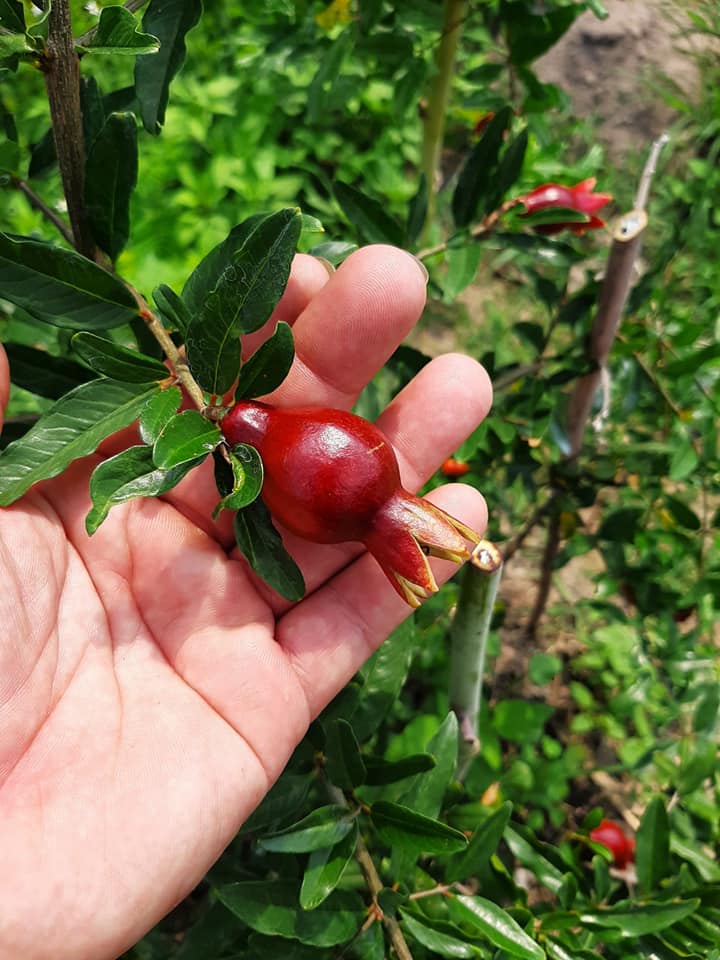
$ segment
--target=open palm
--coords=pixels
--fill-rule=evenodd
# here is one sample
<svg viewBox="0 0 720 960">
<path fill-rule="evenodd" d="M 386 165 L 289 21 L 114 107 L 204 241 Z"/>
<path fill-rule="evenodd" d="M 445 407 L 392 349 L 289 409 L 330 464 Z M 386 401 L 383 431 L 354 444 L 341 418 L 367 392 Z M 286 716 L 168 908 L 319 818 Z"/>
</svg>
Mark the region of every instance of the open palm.
<svg viewBox="0 0 720 960">
<path fill-rule="evenodd" d="M 408 612 L 372 558 L 355 546 L 321 547 L 286 537 L 286 543 L 303 570 L 309 594 L 300 604 L 288 605 L 256 581 L 233 547 L 229 521 L 208 521 L 217 497 L 205 464 L 162 500 L 141 500 L 115 508 L 93 539 L 86 536 L 87 479 L 99 457 L 75 463 L 63 476 L 43 484 L 0 515 L 0 960 L 101 960 L 115 957 L 140 937 L 200 880 L 274 781 L 310 722 Z M 424 303 L 424 281 L 414 260 L 392 247 L 370 247 L 356 252 L 333 277 L 314 259 L 297 256 L 288 288 L 273 318 L 293 322 L 297 355 L 291 374 L 272 399 L 280 404 L 311 403 L 347 408 L 416 321 Z M 473 361 L 453 354 L 429 363 L 377 421 L 396 447 L 406 488 L 416 489 L 484 416 L 491 398 L 486 376 Z M 477 530 L 484 526 L 484 505 L 472 487 L 456 486 L 437 491 L 436 501 Z M 453 572 L 446 563 L 433 564 L 439 581 Z M 7 393 L 7 371 L 0 379 L 0 396 Z M 251 352 L 263 333 L 244 346 Z"/>
</svg>

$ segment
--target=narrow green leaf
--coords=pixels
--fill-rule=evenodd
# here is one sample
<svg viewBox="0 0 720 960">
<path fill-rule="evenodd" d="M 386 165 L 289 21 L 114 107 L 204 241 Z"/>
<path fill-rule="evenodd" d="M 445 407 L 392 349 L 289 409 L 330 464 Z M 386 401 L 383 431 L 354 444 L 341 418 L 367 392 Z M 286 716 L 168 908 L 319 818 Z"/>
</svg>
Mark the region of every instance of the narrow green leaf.
<svg viewBox="0 0 720 960">
<path fill-rule="evenodd" d="M 144 443 L 152 446 L 178 410 L 182 401 L 182 393 L 179 387 L 173 385 L 150 398 L 141 413 L 139 420 L 140 435 Z"/>
<path fill-rule="evenodd" d="M 275 389 L 282 383 L 289 372 L 294 358 L 294 342 L 291 328 L 287 323 L 279 322 L 273 335 L 265 341 L 241 368 L 234 400 L 263 396 Z"/>
<path fill-rule="evenodd" d="M 544 960 L 545 952 L 540 945 L 531 939 L 514 919 L 504 910 L 493 902 L 482 897 L 476 896 L 460 895 L 455 898 L 458 916 L 489 940 L 493 945 L 505 951 L 512 956 L 530 960 Z"/>
<path fill-rule="evenodd" d="M 101 54 L 118 54 L 133 55 L 154 53 L 159 49 L 160 43 L 157 37 L 138 30 L 135 18 L 124 6 L 105 6 L 101 11 L 97 29 L 91 41 L 78 48 L 86 52 Z"/>
<path fill-rule="evenodd" d="M 425 746 L 425 751 L 434 757 L 436 762 L 431 772 L 418 775 L 402 795 L 401 802 L 416 811 L 431 817 L 437 816 L 441 810 L 443 797 L 453 779 L 457 761 L 458 739 L 458 727 L 456 714 L 451 710 L 437 731 Z"/>
<path fill-rule="evenodd" d="M 222 435 L 219 428 L 195 410 L 186 410 L 173 417 L 166 425 L 155 442 L 153 448 L 153 459 L 156 466 L 165 469 L 170 469 L 208 454 L 222 441 Z"/>
<path fill-rule="evenodd" d="M 670 830 L 667 812 L 662 797 L 656 796 L 649 803 L 642 817 L 636 836 L 636 866 L 639 884 L 644 891 L 648 892 L 658 887 L 659 883 L 670 873 Z"/>
<path fill-rule="evenodd" d="M 0 457 L 0 506 L 7 506 L 19 498 L 35 483 L 58 475 L 74 460 L 92 453 L 107 436 L 127 426 L 135 420 L 149 398 L 160 389 L 156 384 L 129 384 L 100 378 L 81 385 L 62 398 L 21 438 L 8 446 Z"/>
<path fill-rule="evenodd" d="M 146 446 L 134 446 L 102 462 L 93 472 L 90 479 L 90 494 L 93 505 L 86 518 L 86 530 L 91 536 L 106 518 L 112 506 L 140 497 L 154 497 L 166 492 L 176 486 L 190 470 L 201 462 L 202 457 L 169 470 L 158 469 L 153 462 L 151 449 Z"/>
<path fill-rule="evenodd" d="M 330 723 L 327 728 L 325 752 L 326 758 L 326 772 L 332 783 L 344 790 L 352 790 L 365 782 L 366 774 L 365 765 L 361 756 L 358 743 L 351 726 L 346 720 L 339 718 Z"/>
<path fill-rule="evenodd" d="M 700 899 L 681 900 L 656 902 L 652 901 L 637 906 L 626 901 L 621 904 L 617 903 L 605 910 L 585 911 L 578 916 L 579 922 L 590 927 L 615 928 L 621 931 L 624 937 L 633 938 L 651 933 L 655 933 L 673 926 L 696 911 L 700 905 Z"/>
<path fill-rule="evenodd" d="M 477 827 L 466 850 L 450 861 L 446 868 L 446 880 L 450 882 L 466 880 L 482 871 L 498 847 L 509 820 L 512 810 L 512 803 L 508 801 L 504 803 Z"/>
<path fill-rule="evenodd" d="M 688 438 L 681 438 L 675 445 L 669 468 L 669 478 L 674 481 L 678 481 L 683 480 L 692 474 L 699 464 L 699 456 Z"/>
<path fill-rule="evenodd" d="M 26 28 L 23 5 L 19 0 L 0 0 L 0 26 L 14 33 L 24 33 Z"/>
<path fill-rule="evenodd" d="M 332 846 L 340 841 L 352 830 L 355 823 L 355 817 L 346 807 L 338 805 L 328 805 L 316 809 L 300 821 L 279 832 L 261 838 L 260 843 L 263 848 L 270 851 L 282 853 L 305 853 Z"/>
<path fill-rule="evenodd" d="M 460 173 L 452 200 L 452 213 L 457 226 L 467 226 L 476 217 L 488 212 L 486 203 L 494 191 L 499 155 L 502 147 L 504 135 L 512 120 L 512 109 L 508 106 L 497 112 L 486 128 L 482 136 L 468 157 Z"/>
<path fill-rule="evenodd" d="M 521 174 L 528 143 L 528 131 L 525 127 L 511 142 L 504 152 L 500 161 L 495 180 L 495 187 L 494 192 L 490 194 L 487 205 L 489 209 L 496 209 L 500 204 L 509 190 L 515 183 Z"/>
<path fill-rule="evenodd" d="M 424 226 L 427 214 L 428 202 L 428 193 L 427 178 L 423 172 L 420 177 L 417 191 L 411 200 L 408 209 L 406 231 L 409 245 L 414 245 L 417 241 L 421 233 Z"/>
<path fill-rule="evenodd" d="M 241 829 L 242 834 L 271 830 L 276 831 L 281 823 L 296 815 L 306 800 L 311 784 L 310 778 L 305 774 L 294 774 L 286 770 L 265 796 L 261 804 L 245 822 Z"/>
<path fill-rule="evenodd" d="M 356 820 L 349 833 L 337 843 L 332 846 L 315 850 L 310 854 L 303 879 L 299 897 L 300 906 L 305 910 L 313 910 L 326 900 L 339 883 L 348 864 L 352 859 L 358 839 L 358 826 Z"/>
<path fill-rule="evenodd" d="M 360 700 L 356 708 L 348 718 L 359 742 L 365 741 L 378 727 L 396 700 L 408 674 L 416 640 L 415 622 L 411 617 L 400 624 L 367 662 L 361 670 L 364 682 L 362 686 Z"/>
<path fill-rule="evenodd" d="M 206 301 L 212 292 L 223 272 L 232 265 L 233 258 L 260 224 L 270 215 L 266 213 L 258 213 L 246 219 L 232 228 L 227 237 L 208 252 L 198 264 L 187 280 L 182 291 L 182 299 L 192 317 L 198 314 L 203 308 Z"/>
<path fill-rule="evenodd" d="M 389 761 L 381 757 L 369 756 L 364 756 L 363 760 L 366 768 L 366 784 L 373 786 L 384 785 L 397 782 L 406 778 L 412 776 L 432 770 L 436 762 L 435 758 L 428 753 L 408 755 L 396 761 Z"/>
<path fill-rule="evenodd" d="M 137 60 L 135 67 L 135 85 L 141 106 L 143 123 L 146 130 L 153 135 L 158 134 L 164 122 L 169 96 L 170 83 L 182 66 L 186 53 L 185 36 L 199 21 L 202 11 L 202 0 L 151 0 L 142 20 L 142 29 L 160 40 L 160 51 L 152 57 L 144 57 Z"/>
<path fill-rule="evenodd" d="M 301 215 L 297 209 L 287 209 L 261 220 L 240 249 L 236 251 L 190 324 L 186 342 L 190 367 L 203 388 L 214 394 L 222 394 L 232 386 L 240 367 L 239 335 L 259 329 L 270 317 L 286 286 L 301 227 Z"/>
<path fill-rule="evenodd" d="M 355 243 L 336 241 L 327 241 L 322 243 L 314 245 L 308 252 L 310 255 L 323 258 L 336 267 L 359 247 Z"/>
<path fill-rule="evenodd" d="M 166 322 L 166 326 L 177 329 L 185 335 L 192 319 L 191 315 L 184 301 L 175 292 L 172 288 L 165 284 L 161 284 L 152 291 L 153 300 Z"/>
<path fill-rule="evenodd" d="M 419 917 L 405 910 L 401 910 L 402 921 L 401 926 L 412 938 L 432 952 L 433 956 L 452 958 L 459 958 L 463 960 L 470 958 L 485 956 L 485 952 L 473 944 L 467 942 L 462 930 L 449 924 L 443 924 L 443 929 L 438 929 L 434 926 L 430 926 L 425 918 L 421 921 Z"/>
<path fill-rule="evenodd" d="M 269 882 L 264 880 L 239 882 L 215 888 L 214 894 L 222 903 L 251 928 L 261 933 L 292 939 L 319 947 L 329 947 L 348 942 L 356 933 L 365 919 L 366 913 L 362 900 L 354 894 L 336 890 L 315 910 L 308 911 L 299 909 L 297 886 L 289 882 Z"/>
<path fill-rule="evenodd" d="M 32 348 L 21 344 L 5 343 L 4 347 L 10 364 L 11 379 L 12 383 L 37 395 L 53 399 L 57 399 L 93 377 L 92 372 L 68 359 L 51 355 L 44 350 Z"/>
<path fill-rule="evenodd" d="M 447 264 L 447 272 L 443 284 L 443 299 L 445 303 L 452 303 L 475 279 L 478 269 L 482 253 L 482 248 L 479 242 L 468 240 L 468 243 L 462 246 L 451 246 L 445 252 L 445 260 Z"/>
<path fill-rule="evenodd" d="M 89 151 L 86 164 L 85 187 L 85 203 L 93 235 L 97 243 L 114 261 L 127 242 L 130 228 L 130 199 L 137 180 L 137 129 L 134 113 L 115 113 L 108 117 Z"/>
<path fill-rule="evenodd" d="M 0 296 L 24 309 L 36 319 L 66 328 L 98 330 L 114 327 L 130 322 L 138 313 L 138 307 L 132 294 L 122 282 L 89 260 L 77 254 L 46 243 L 25 238 L 16 238 L 0 233 Z"/>
<path fill-rule="evenodd" d="M 272 523 L 269 511 L 260 498 L 236 514 L 234 525 L 236 541 L 240 549 L 253 570 L 261 577 L 281 596 L 290 601 L 300 600 L 305 592 L 305 583 L 300 569 L 286 550 L 279 534 Z"/>
<path fill-rule="evenodd" d="M 222 509 L 239 510 L 249 505 L 259 496 L 263 482 L 263 465 L 259 453 L 251 445 L 239 444 L 230 451 L 218 451 L 216 459 L 216 481 L 223 498 L 213 512 L 214 519 Z M 229 467 L 226 473 L 221 473 L 217 468 L 221 461 Z"/>
<path fill-rule="evenodd" d="M 388 214 L 385 206 L 374 198 L 369 197 L 353 187 L 338 181 L 332 186 L 335 198 L 349 222 L 358 233 L 361 239 L 368 243 L 386 243 L 403 247 L 405 239 L 403 227 Z"/>
<path fill-rule="evenodd" d="M 464 848 L 467 844 L 467 840 L 463 833 L 439 821 L 416 812 L 408 807 L 386 801 L 377 801 L 371 808 L 371 820 L 382 840 L 390 846 L 414 855 L 427 854 L 451 853 Z"/>
<path fill-rule="evenodd" d="M 169 375 L 168 370 L 161 361 L 129 349 L 90 332 L 79 332 L 72 337 L 71 344 L 73 349 L 97 374 L 125 382 L 142 383 L 167 379 Z"/>
</svg>

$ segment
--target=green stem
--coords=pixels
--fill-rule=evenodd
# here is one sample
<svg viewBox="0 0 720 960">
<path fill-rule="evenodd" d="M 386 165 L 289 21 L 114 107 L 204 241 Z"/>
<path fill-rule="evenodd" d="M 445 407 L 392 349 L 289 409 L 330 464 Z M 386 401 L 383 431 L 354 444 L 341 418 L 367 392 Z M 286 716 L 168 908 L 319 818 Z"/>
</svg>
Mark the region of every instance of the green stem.
<svg viewBox="0 0 720 960">
<path fill-rule="evenodd" d="M 437 174 L 439 168 L 450 89 L 455 65 L 458 44 L 467 7 L 466 0 L 445 0 L 443 26 L 440 41 L 435 53 L 435 72 L 431 80 L 424 119 L 424 128 L 422 150 L 422 171 L 425 175 L 428 188 L 428 204 L 425 228 L 425 234 L 434 218 Z"/>
<path fill-rule="evenodd" d="M 502 560 L 496 548 L 485 543 L 484 550 L 495 550 L 490 556 L 483 555 L 483 542 L 475 550 L 464 572 L 457 607 L 450 631 L 451 653 L 450 703 L 458 719 L 460 730 L 460 742 L 456 777 L 462 782 L 473 760 L 480 750 L 478 727 L 487 644 L 494 605 L 502 572 Z"/>
</svg>

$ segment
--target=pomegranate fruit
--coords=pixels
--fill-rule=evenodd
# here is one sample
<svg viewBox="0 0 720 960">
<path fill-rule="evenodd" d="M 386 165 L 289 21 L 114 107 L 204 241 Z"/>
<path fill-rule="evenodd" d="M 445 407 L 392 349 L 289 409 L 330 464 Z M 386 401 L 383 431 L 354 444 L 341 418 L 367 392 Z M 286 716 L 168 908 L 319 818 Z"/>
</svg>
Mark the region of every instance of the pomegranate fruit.
<svg viewBox="0 0 720 960">
<path fill-rule="evenodd" d="M 377 427 L 355 414 L 328 408 L 278 408 L 256 401 L 241 401 L 234 405 L 219 423 L 228 444 L 249 443 L 261 454 L 264 466 L 263 499 L 273 517 L 293 533 L 309 541 L 321 543 L 361 542 L 373 555 L 400 596 L 413 607 L 438 589 L 427 559 L 429 555 L 461 563 L 470 556 L 466 541 L 479 542 L 479 534 L 437 507 L 405 490 L 401 485 L 397 460 L 390 442 Z"/>
<path fill-rule="evenodd" d="M 623 830 L 615 823 L 604 818 L 597 827 L 590 831 L 589 835 L 591 840 L 604 846 L 613 854 L 614 863 L 618 868 L 622 869 L 635 860 L 635 841 L 631 838 L 627 837 Z"/>
</svg>

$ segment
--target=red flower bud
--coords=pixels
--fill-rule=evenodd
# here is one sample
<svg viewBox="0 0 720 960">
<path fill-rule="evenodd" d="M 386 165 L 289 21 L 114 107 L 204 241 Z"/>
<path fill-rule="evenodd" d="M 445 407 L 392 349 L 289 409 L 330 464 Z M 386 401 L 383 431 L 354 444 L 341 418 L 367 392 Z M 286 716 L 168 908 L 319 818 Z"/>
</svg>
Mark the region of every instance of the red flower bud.
<svg viewBox="0 0 720 960">
<path fill-rule="evenodd" d="M 470 466 L 465 462 L 452 458 L 445 460 L 440 469 L 440 472 L 445 476 L 449 478 L 454 478 L 463 476 L 470 471 Z"/>
<path fill-rule="evenodd" d="M 573 186 L 550 183 L 541 185 L 517 200 L 524 205 L 526 216 L 549 209 L 556 208 L 573 210 L 588 216 L 589 220 L 585 222 L 565 222 L 561 220 L 557 223 L 538 225 L 535 229 L 539 232 L 547 234 L 558 232 L 566 228 L 577 234 L 582 234 L 588 229 L 596 229 L 605 226 L 604 220 L 594 215 L 612 199 L 611 194 L 593 193 L 597 178 L 589 178 Z"/>
<path fill-rule="evenodd" d="M 255 401 L 240 401 L 227 413 L 220 425 L 225 438 L 232 446 L 243 442 L 256 447 L 264 463 L 263 499 L 274 518 L 296 535 L 317 543 L 361 542 L 371 552 L 400 596 L 413 607 L 438 589 L 427 559 L 430 555 L 462 563 L 470 554 L 465 541 L 479 542 L 478 534 L 434 505 L 402 489 L 398 465 L 392 445 L 378 428 L 356 415 L 327 408 L 277 408 Z"/>
<path fill-rule="evenodd" d="M 622 870 L 635 859 L 635 841 L 627 836 L 617 824 L 604 818 L 598 826 L 589 832 L 590 839 L 606 847 L 613 855 L 615 865 Z"/>
</svg>

